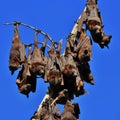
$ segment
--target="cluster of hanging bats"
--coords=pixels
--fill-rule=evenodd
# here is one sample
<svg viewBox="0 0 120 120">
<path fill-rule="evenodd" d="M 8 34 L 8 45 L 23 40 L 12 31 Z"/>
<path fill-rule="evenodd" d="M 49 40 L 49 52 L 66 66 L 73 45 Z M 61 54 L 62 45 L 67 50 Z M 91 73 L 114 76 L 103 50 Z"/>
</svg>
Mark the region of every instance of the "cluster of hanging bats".
<svg viewBox="0 0 120 120">
<path fill-rule="evenodd" d="M 73 103 L 69 102 L 74 98 L 74 96 L 78 97 L 87 93 L 84 87 L 84 81 L 94 86 L 94 78 L 92 74 L 90 69 L 89 62 L 92 56 L 92 40 L 97 43 L 98 43 L 101 48 L 108 47 L 108 45 L 112 36 L 104 33 L 102 20 L 101 15 L 98 9 L 97 2 L 94 0 L 87 0 L 86 7 L 79 19 L 75 22 L 76 27 L 68 36 L 66 39 L 66 46 L 63 54 L 61 54 L 62 42 L 63 41 L 59 41 L 58 43 L 51 40 L 48 34 L 44 34 L 45 38 L 41 43 L 38 39 L 38 34 L 44 33 L 40 29 L 35 29 L 35 36 L 33 44 L 23 44 L 21 40 L 20 41 L 19 26 L 23 24 L 20 22 L 13 22 L 14 28 L 14 35 L 12 41 L 12 46 L 10 50 L 9 63 L 9 68 L 12 74 L 19 69 L 19 72 L 16 81 L 18 88 L 19 92 L 28 96 L 30 92 L 35 92 L 36 90 L 37 77 L 43 78 L 44 82 L 49 84 L 47 93 L 50 97 L 43 102 L 41 112 L 36 112 L 31 119 L 34 120 L 77 120 L 79 117 L 80 111 L 79 107 L 77 103 Z M 58 113 L 58 109 L 56 104 L 64 104 L 65 106 L 63 111 L 61 115 Z M 87 29 L 90 31 L 91 37 L 86 34 Z M 48 38 L 51 42 L 51 45 L 48 45 L 47 42 Z M 48 56 L 46 56 L 46 47 L 48 47 L 47 54 L 48 52 Z M 26 56 L 26 50 L 28 48 L 28 53 Z M 38 44 L 41 44 L 40 48 Z"/>
</svg>

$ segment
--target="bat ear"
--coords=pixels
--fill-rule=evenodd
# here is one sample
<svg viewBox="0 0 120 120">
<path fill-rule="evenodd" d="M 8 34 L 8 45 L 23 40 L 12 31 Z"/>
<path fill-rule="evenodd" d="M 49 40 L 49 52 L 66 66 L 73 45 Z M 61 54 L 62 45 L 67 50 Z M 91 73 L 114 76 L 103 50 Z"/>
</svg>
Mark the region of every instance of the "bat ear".
<svg viewBox="0 0 120 120">
<path fill-rule="evenodd" d="M 73 106 L 74 104 L 74 108 L 75 116 L 78 120 L 79 118 L 80 111 L 79 104 L 78 103 L 74 103 Z"/>
</svg>

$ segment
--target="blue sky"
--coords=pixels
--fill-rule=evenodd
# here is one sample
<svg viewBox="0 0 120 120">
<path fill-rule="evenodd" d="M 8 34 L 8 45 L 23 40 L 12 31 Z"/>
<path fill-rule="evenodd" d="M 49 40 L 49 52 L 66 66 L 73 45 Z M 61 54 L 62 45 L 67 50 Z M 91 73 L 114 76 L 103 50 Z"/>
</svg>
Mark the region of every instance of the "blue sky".
<svg viewBox="0 0 120 120">
<path fill-rule="evenodd" d="M 36 81 L 38 82 L 37 87 L 36 93 L 30 93 L 30 97 L 28 99 L 23 95 L 19 93 L 15 82 L 18 72 L 17 70 L 13 76 L 11 76 L 8 66 L 9 50 L 10 50 L 13 33 L 13 26 L 4 26 L 3 24 L 6 22 L 11 22 L 16 20 L 31 25 L 40 29 L 46 32 L 56 41 L 63 39 L 63 51 L 64 49 L 65 43 L 67 35 L 71 32 L 72 28 L 74 25 L 74 21 L 78 18 L 85 6 L 85 0 L 59 0 L 61 1 L 55 0 L 23 0 L 19 1 L 13 0 L 7 1 L 9 0 L 1 1 L 0 8 L 0 56 L 1 54 L 0 61 L 0 66 L 1 70 L 0 75 L 0 119 L 8 120 L 28 120 L 33 114 L 35 110 L 37 110 L 39 104 L 42 100 L 47 90 L 47 84 L 45 84 L 41 78 Z M 93 50 L 92 55 L 92 61 L 90 61 L 91 71 L 94 76 L 95 80 L 95 86 L 88 85 L 90 84 L 85 84 L 85 89 L 90 93 L 75 99 L 74 102 L 79 102 L 80 108 L 81 109 L 80 120 L 120 120 L 120 92 L 119 94 L 120 88 L 120 62 L 119 64 L 120 59 L 119 48 L 120 50 L 119 31 L 120 23 L 119 8 L 120 2 L 112 0 L 108 1 L 98 0 L 100 12 L 101 10 L 103 20 L 104 28 L 105 33 L 113 36 L 109 45 L 109 49 L 106 48 L 102 49 L 95 43 L 93 43 L 92 50 Z M 33 41 L 33 35 L 34 35 L 33 31 L 28 29 L 29 28 L 20 27 L 21 39 L 24 43 L 29 43 Z"/>
</svg>

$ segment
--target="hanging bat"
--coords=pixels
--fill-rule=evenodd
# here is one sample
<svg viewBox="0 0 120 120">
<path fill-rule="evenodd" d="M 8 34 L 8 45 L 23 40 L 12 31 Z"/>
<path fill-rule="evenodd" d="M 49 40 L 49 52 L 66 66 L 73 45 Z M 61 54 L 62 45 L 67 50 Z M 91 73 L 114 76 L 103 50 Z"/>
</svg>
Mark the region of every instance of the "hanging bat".
<svg viewBox="0 0 120 120">
<path fill-rule="evenodd" d="M 80 110 L 78 104 L 73 104 L 69 101 L 66 102 L 68 103 L 66 103 L 63 111 L 61 115 L 61 120 L 77 120 L 79 118 Z"/>
<path fill-rule="evenodd" d="M 18 23 L 14 23 L 14 34 L 12 42 L 12 46 L 10 50 L 9 61 L 9 68 L 11 72 L 12 75 L 14 72 L 15 71 L 19 68 L 20 68 L 20 65 L 24 62 L 25 58 L 25 45 L 21 42 L 19 33 L 18 28 L 19 23 L 18 25 Z"/>
<path fill-rule="evenodd" d="M 46 41 L 44 41 L 43 45 L 40 50 L 38 47 L 38 41 L 37 36 L 38 32 L 36 30 L 35 34 L 34 43 L 34 48 L 33 53 L 31 57 L 31 70 L 34 74 L 43 76 L 44 74 L 44 68 L 46 63 L 44 62 L 46 62 L 44 58 L 44 53 L 46 45 Z"/>
<path fill-rule="evenodd" d="M 99 44 L 101 48 L 104 48 L 104 46 L 108 47 L 109 42 L 110 44 L 110 40 L 112 37 L 111 35 L 107 35 L 104 33 L 102 19 L 101 14 L 98 9 L 97 2 L 96 0 L 88 0 L 86 6 L 87 7 L 86 10 L 87 19 L 86 20 L 86 24 L 87 28 L 90 32 L 94 41 L 95 42 Z"/>
</svg>

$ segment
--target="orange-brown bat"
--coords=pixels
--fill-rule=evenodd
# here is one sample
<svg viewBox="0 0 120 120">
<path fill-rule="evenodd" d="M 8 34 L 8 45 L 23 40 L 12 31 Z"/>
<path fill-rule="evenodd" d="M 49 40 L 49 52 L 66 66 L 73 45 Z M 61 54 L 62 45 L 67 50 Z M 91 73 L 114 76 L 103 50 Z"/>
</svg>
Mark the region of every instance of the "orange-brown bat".
<svg viewBox="0 0 120 120">
<path fill-rule="evenodd" d="M 15 72 L 13 71 L 16 71 L 19 67 L 20 69 L 20 65 L 24 62 L 25 58 L 25 45 L 23 44 L 22 43 L 20 39 L 20 37 L 18 29 L 18 25 L 16 22 L 14 25 L 14 34 L 12 42 L 12 46 L 10 50 L 9 61 L 9 68 L 12 74 Z"/>
</svg>

